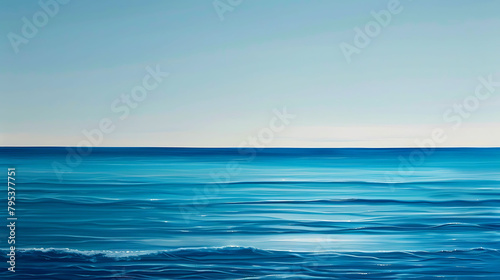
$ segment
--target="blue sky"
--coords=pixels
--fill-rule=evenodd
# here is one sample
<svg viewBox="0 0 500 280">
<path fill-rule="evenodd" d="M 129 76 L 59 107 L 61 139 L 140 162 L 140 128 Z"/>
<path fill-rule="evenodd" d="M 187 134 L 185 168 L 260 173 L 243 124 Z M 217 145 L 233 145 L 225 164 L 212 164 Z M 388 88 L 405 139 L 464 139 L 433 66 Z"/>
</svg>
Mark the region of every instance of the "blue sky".
<svg viewBox="0 0 500 280">
<path fill-rule="evenodd" d="M 275 131 L 267 146 L 344 147 L 412 146 L 416 140 L 428 138 L 433 129 L 443 128 L 449 137 L 441 146 L 500 146 L 500 136 L 497 131 L 500 123 L 500 87 L 458 122 L 455 110 L 443 118 L 445 113 L 472 94 L 479 83 L 478 78 L 493 75 L 492 80 L 500 82 L 500 22 L 498 1 L 400 1 L 402 12 L 391 15 L 390 23 L 348 62 L 339 46 L 343 42 L 354 45 L 355 27 L 363 28 L 374 19 L 371 12 L 385 10 L 390 1 L 324 1 L 246 0 L 219 17 L 212 1 L 74 1 L 59 5 L 59 11 L 25 44 L 19 44 L 17 54 L 7 34 L 22 35 L 23 17 L 31 21 L 36 13 L 43 10 L 37 1 L 2 1 L 0 33 L 4 35 L 0 45 L 0 90 L 2 97 L 0 108 L 0 145 L 60 145 L 75 146 L 86 137 L 81 131 L 98 129 L 102 118 L 110 119 L 116 127 L 111 134 L 105 134 L 99 146 L 237 146 L 266 129 L 275 115 L 272 111 L 284 108 L 295 116 L 283 131 Z M 141 84 L 148 67 L 157 67 L 170 74 L 122 120 L 111 108 L 114 101 Z"/>
</svg>

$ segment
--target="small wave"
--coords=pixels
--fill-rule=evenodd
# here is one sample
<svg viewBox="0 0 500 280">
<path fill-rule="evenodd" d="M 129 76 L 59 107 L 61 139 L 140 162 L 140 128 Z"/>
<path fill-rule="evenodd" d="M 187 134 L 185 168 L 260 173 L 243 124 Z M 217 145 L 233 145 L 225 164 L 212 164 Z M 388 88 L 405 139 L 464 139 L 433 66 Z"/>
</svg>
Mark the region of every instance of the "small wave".
<svg viewBox="0 0 500 280">
<path fill-rule="evenodd" d="M 258 256 L 285 253 L 290 252 L 276 250 L 272 251 L 251 247 L 229 246 L 223 246 L 221 247 L 207 247 L 185 248 L 180 248 L 161 250 L 83 250 L 67 248 L 18 248 L 17 253 L 24 257 L 47 258 L 65 258 L 72 257 L 82 259 L 106 258 L 119 260 L 128 259 L 132 259 L 136 260 L 142 257 L 156 258 L 175 259 L 184 256 L 219 255 L 250 256 Z M 1 254 L 10 252 L 5 249 L 0 249 Z"/>
<path fill-rule="evenodd" d="M 326 204 L 334 205 L 338 204 L 357 205 L 422 205 L 450 207 L 486 206 L 500 206 L 500 199 L 472 200 L 408 200 L 386 199 L 369 199 L 348 198 L 344 199 L 327 199 L 305 200 L 270 200 L 248 201 L 226 202 L 219 202 L 209 203 L 209 205 L 254 205 L 277 204 Z M 151 206 L 153 202 L 167 205 L 165 206 L 182 205 L 182 200 L 175 203 L 169 200 L 159 199 L 125 199 L 89 197 L 80 196 L 82 197 L 71 197 L 72 200 L 58 197 L 56 198 L 23 198 L 18 200 L 26 202 L 44 204 L 47 203 L 56 203 L 76 205 L 113 205 L 117 204 L 121 205 L 142 206 L 140 205 Z"/>
<path fill-rule="evenodd" d="M 413 200 L 415 201 L 407 200 L 383 199 L 364 199 L 351 198 L 347 199 L 329 199 L 307 200 L 274 200 L 258 201 L 236 202 L 230 202 L 218 203 L 221 204 L 361 204 L 366 205 L 389 204 L 416 204 L 440 206 L 466 206 L 489 205 L 493 205 L 497 206 L 500 205 L 500 200 L 496 199 L 484 200 L 453 200 L 441 201 L 419 200 Z"/>
<path fill-rule="evenodd" d="M 232 246 L 223 246 L 219 247 L 206 247 L 180 248 L 161 250 L 83 250 L 67 248 L 18 248 L 17 252 L 22 255 L 43 255 L 47 256 L 70 255 L 88 257 L 103 257 L 120 259 L 133 257 L 150 256 L 196 255 L 201 254 L 219 254 L 243 256 L 244 255 L 253 255 L 257 256 L 277 254 L 298 255 L 319 254 L 349 255 L 382 254 L 431 254 L 454 253 L 484 252 L 493 253 L 500 253 L 500 250 L 491 248 L 477 248 L 463 249 L 424 251 L 409 250 L 405 251 L 324 251 L 320 252 L 300 251 L 276 250 L 259 249 L 254 247 Z M 1 254 L 8 252 L 6 249 L 0 249 Z"/>
<path fill-rule="evenodd" d="M 264 180 L 242 181 L 219 182 L 209 181 L 189 181 L 183 182 L 174 180 L 170 182 L 164 180 L 152 181 L 152 177 L 148 177 L 148 180 L 136 180 L 139 179 L 135 177 L 128 179 L 111 179 L 105 180 L 100 178 L 92 180 L 87 178 L 80 180 L 65 179 L 64 181 L 51 180 L 47 179 L 33 179 L 22 184 L 27 185 L 52 185 L 93 186 L 130 186 L 134 187 L 141 186 L 176 186 L 221 185 L 299 185 L 303 186 L 304 184 L 311 185 L 377 185 L 382 186 L 419 184 L 420 185 L 431 185 L 438 184 L 441 186 L 445 185 L 466 184 L 498 184 L 500 180 L 485 180 L 463 179 L 457 179 L 451 180 L 447 179 L 437 180 L 415 180 L 405 179 L 405 181 L 399 181 L 391 182 L 375 180 L 313 180 Z"/>
<path fill-rule="evenodd" d="M 370 279 L 399 279 L 407 277 L 410 273 L 420 279 L 426 279 L 431 275 L 439 275 L 451 279 L 459 273 L 467 279 L 479 278 L 486 279 L 500 279 L 500 272 L 496 264 L 500 261 L 500 253 L 495 249 L 480 248 L 433 251 L 344 252 L 304 252 L 267 250 L 250 247 L 227 246 L 223 247 L 183 248 L 169 250 L 147 251 L 84 250 L 47 248 L 19 249 L 18 254 L 22 264 L 17 270 L 15 275 L 5 270 L 0 273 L 0 279 L 18 279 L 29 280 L 52 279 L 98 279 L 106 280 L 129 279 L 263 279 L 336 279 L 357 279 L 357 272 L 370 276 Z M 1 250 L 4 257 L 6 250 Z M 458 272 L 457 267 L 461 268 Z"/>
</svg>

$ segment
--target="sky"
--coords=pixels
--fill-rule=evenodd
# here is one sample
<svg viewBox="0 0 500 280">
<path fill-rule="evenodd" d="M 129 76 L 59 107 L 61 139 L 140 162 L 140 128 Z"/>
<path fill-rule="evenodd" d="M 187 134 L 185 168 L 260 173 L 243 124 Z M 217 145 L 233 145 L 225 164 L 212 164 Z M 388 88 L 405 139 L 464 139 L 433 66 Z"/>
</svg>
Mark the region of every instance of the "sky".
<svg viewBox="0 0 500 280">
<path fill-rule="evenodd" d="M 416 1 L 406 0 L 374 1 L 286 0 L 110 1 L 0 1 L 0 94 L 0 146 L 144 146 L 185 147 L 411 147 L 433 142 L 437 146 L 500 147 L 500 30 L 500 1 Z"/>
</svg>

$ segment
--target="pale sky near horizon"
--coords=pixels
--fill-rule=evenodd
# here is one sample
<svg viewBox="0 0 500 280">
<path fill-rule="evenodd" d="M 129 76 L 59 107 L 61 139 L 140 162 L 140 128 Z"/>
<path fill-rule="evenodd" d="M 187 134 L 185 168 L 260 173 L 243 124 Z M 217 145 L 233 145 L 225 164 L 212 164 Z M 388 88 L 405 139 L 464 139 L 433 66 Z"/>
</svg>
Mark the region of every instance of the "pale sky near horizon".
<svg viewBox="0 0 500 280">
<path fill-rule="evenodd" d="M 3 36 L 0 45 L 0 146 L 76 146 L 87 137 L 83 131 L 95 131 L 103 119 L 111 120 L 115 129 L 109 133 L 104 132 L 99 146 L 167 146 L 214 147 L 250 146 L 251 138 L 268 147 L 407 147 L 430 138 L 435 129 L 442 129 L 447 139 L 437 146 L 500 147 L 500 28 L 500 1 L 399 1 L 400 13 L 391 14 L 391 20 L 347 61 L 340 46 L 343 42 L 355 46 L 356 28 L 375 22 L 372 11 L 386 10 L 391 1 L 267 0 L 244 0 L 219 17 L 213 0 L 187 1 L 74 1 L 58 5 L 58 10 L 29 38 L 23 35 L 24 17 L 32 24 L 34 15 L 45 12 L 38 1 L 0 1 L 0 32 Z M 121 97 L 130 94 L 149 74 L 147 67 L 169 73 L 132 109 Z M 276 111 L 284 109 L 295 116 L 279 131 L 271 130 Z M 12 46 L 12 34 L 22 37 L 27 42 Z M 125 116 L 116 109 L 128 106 L 129 114 Z M 457 105 L 464 106 L 466 111 L 456 112 Z M 480 98 L 474 97 L 479 86 Z M 491 80 L 489 87 L 483 80 Z"/>
</svg>

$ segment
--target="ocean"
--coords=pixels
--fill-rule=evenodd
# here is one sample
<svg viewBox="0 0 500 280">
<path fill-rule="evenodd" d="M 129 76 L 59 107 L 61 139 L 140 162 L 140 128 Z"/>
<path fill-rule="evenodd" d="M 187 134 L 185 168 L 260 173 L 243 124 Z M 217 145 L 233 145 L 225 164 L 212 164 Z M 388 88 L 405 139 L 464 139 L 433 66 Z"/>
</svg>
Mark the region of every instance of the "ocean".
<svg viewBox="0 0 500 280">
<path fill-rule="evenodd" d="M 5 184 L 2 200 L 1 260 L 4 265 L 0 273 L 1 279 L 240 279 L 500 279 L 500 148 L 295 149 L 291 148 L 238 149 L 234 148 L 94 148 L 90 151 L 55 147 L 1 147 L 0 152 L 0 173 Z M 8 168 L 15 168 L 15 272 L 8 271 L 9 263 L 7 192 Z"/>
</svg>

